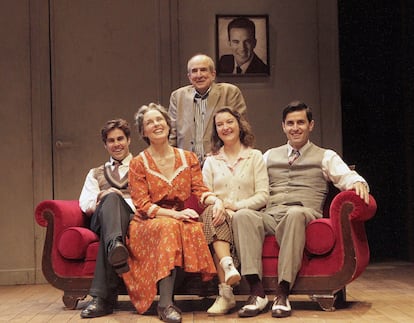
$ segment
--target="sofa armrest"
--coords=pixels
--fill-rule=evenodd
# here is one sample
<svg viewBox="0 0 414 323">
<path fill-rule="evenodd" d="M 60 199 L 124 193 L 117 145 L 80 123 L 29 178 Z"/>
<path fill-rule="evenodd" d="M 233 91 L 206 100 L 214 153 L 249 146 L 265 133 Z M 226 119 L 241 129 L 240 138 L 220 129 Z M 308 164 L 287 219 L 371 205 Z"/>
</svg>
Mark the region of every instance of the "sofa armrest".
<svg viewBox="0 0 414 323">
<path fill-rule="evenodd" d="M 359 276 L 365 269 L 369 262 L 370 254 L 368 241 L 365 229 L 365 221 L 371 219 L 375 214 L 377 207 L 375 199 L 370 195 L 368 205 L 352 190 L 340 192 L 332 202 L 330 209 L 330 218 L 335 231 L 337 230 L 344 253 L 345 267 L 349 266 L 350 271 L 352 267 L 353 275 L 345 282 L 348 283 Z"/>
<path fill-rule="evenodd" d="M 45 200 L 38 204 L 35 210 L 35 217 L 38 224 L 44 227 L 48 226 L 48 219 L 53 216 L 54 222 L 54 226 L 59 225 L 59 227 L 64 228 L 74 226 L 85 226 L 85 218 L 79 206 L 79 200 Z"/>
<path fill-rule="evenodd" d="M 70 308 L 75 308 L 78 300 L 83 299 L 86 295 L 91 283 L 91 277 L 81 277 L 79 273 L 84 265 L 83 261 L 68 260 L 64 259 L 58 250 L 59 238 L 64 230 L 71 227 L 85 227 L 87 220 L 80 209 L 78 200 L 45 200 L 38 204 L 35 210 L 35 219 L 40 226 L 46 227 L 46 233 L 42 257 L 42 270 L 45 277 L 52 286 L 65 291 L 63 298 L 65 305 Z M 76 290 L 71 292 L 69 286 Z"/>
<path fill-rule="evenodd" d="M 377 209 L 377 205 L 375 200 L 370 194 L 369 201 L 368 205 L 352 190 L 347 191 L 343 191 L 336 195 L 331 204 L 330 208 L 329 217 L 333 220 L 341 214 L 341 209 L 344 207 L 351 208 L 349 215 L 349 219 L 352 221 L 366 221 L 373 217 Z"/>
</svg>

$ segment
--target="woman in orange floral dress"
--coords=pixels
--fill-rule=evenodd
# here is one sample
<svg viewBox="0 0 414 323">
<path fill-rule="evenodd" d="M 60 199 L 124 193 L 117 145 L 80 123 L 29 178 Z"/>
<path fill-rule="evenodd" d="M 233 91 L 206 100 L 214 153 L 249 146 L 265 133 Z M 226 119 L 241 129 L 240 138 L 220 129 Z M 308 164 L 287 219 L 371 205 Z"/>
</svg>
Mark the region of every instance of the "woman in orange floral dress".
<svg viewBox="0 0 414 323">
<path fill-rule="evenodd" d="M 131 161 L 129 171 L 129 186 L 132 198 L 137 210 L 135 215 L 129 226 L 129 240 L 127 244 L 130 254 L 129 262 L 130 270 L 123 277 L 131 300 L 138 312 L 143 314 L 150 307 L 156 295 L 158 283 L 160 297 L 157 310 L 160 319 L 167 322 L 181 322 L 181 312 L 173 303 L 173 292 L 177 266 L 188 272 L 200 272 L 204 280 L 210 279 L 217 273 L 203 231 L 202 223 L 198 221 L 198 215 L 193 209 L 184 209 L 184 203 L 193 193 L 204 206 L 213 205 L 215 216 L 224 218 L 223 202 L 210 192 L 203 182 L 199 163 L 196 154 L 169 146 L 170 119 L 166 111 L 162 106 L 152 103 L 147 106 L 142 106 L 135 115 L 138 131 L 149 146 Z"/>
</svg>

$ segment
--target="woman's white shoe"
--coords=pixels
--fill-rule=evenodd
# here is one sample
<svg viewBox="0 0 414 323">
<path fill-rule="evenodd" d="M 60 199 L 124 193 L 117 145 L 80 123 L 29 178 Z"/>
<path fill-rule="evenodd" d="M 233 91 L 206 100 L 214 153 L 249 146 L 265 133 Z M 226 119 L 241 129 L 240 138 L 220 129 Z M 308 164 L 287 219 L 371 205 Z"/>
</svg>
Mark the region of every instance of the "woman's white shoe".
<svg viewBox="0 0 414 323">
<path fill-rule="evenodd" d="M 208 314 L 213 315 L 227 314 L 230 310 L 236 306 L 236 303 L 235 298 L 233 292 L 233 288 L 225 283 L 221 283 L 218 287 L 219 287 L 219 294 L 216 299 L 214 303 L 207 311 Z"/>
<path fill-rule="evenodd" d="M 233 288 L 225 283 L 220 283 L 218 287 L 219 287 L 219 295 L 229 300 L 234 300 Z"/>
<path fill-rule="evenodd" d="M 227 299 L 219 295 L 216 299 L 214 303 L 207 311 L 208 314 L 213 315 L 217 315 L 226 314 L 237 305 L 233 295 L 233 299 Z"/>
<path fill-rule="evenodd" d="M 240 273 L 238 271 L 234 266 L 232 258 L 228 256 L 225 257 L 224 257 L 220 260 L 220 264 L 224 271 L 225 275 L 225 280 L 226 284 L 231 286 L 237 284 L 241 279 Z"/>
</svg>

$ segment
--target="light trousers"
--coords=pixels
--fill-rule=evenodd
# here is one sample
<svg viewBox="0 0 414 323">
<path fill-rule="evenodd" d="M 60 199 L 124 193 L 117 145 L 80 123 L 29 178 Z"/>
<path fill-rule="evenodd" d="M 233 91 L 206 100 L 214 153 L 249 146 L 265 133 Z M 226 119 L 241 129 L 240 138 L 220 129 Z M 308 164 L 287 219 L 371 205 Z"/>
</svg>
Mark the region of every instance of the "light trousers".
<svg viewBox="0 0 414 323">
<path fill-rule="evenodd" d="M 264 211 L 258 211 L 243 209 L 238 211 L 233 215 L 232 224 L 235 244 L 238 255 L 241 262 L 241 275 L 257 274 L 262 280 L 262 253 L 263 243 L 265 235 L 275 235 L 280 248 L 278 259 L 278 264 L 277 273 L 279 283 L 283 280 L 289 282 L 291 289 L 301 267 L 306 238 L 306 227 L 309 222 L 317 218 L 322 217 L 322 214 L 310 208 L 299 206 L 290 206 L 280 205 L 265 209 Z"/>
</svg>

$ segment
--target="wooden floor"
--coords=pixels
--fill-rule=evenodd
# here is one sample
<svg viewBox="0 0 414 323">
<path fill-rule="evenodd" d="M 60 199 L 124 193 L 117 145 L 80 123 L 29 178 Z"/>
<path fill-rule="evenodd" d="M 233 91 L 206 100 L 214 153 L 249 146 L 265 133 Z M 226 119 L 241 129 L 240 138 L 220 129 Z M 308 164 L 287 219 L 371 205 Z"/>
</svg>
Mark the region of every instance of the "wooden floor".
<svg viewBox="0 0 414 323">
<path fill-rule="evenodd" d="M 228 315 L 212 317 L 207 315 L 205 311 L 214 299 L 203 299 L 195 297 L 181 297 L 176 301 L 183 310 L 183 322 L 241 322 L 246 323 L 259 321 L 264 323 L 277 321 L 288 322 L 371 322 L 379 323 L 384 322 L 414 322 L 414 263 L 388 262 L 371 264 L 361 277 L 347 286 L 347 302 L 345 307 L 332 312 L 324 312 L 306 296 L 290 296 L 293 312 L 291 317 L 283 319 L 272 318 L 270 312 L 265 312 L 254 318 L 238 318 L 236 311 Z M 0 322 L 87 322 L 92 320 L 80 319 L 80 311 L 90 299 L 80 302 L 77 310 L 65 310 L 61 299 L 62 292 L 46 284 L 44 285 L 32 285 L 0 286 Z M 138 315 L 129 301 L 127 296 L 120 296 L 120 307 L 112 315 L 93 319 L 93 322 L 161 322 L 155 314 L 155 301 L 148 314 Z M 246 296 L 237 296 L 237 307 L 241 307 Z"/>
</svg>

